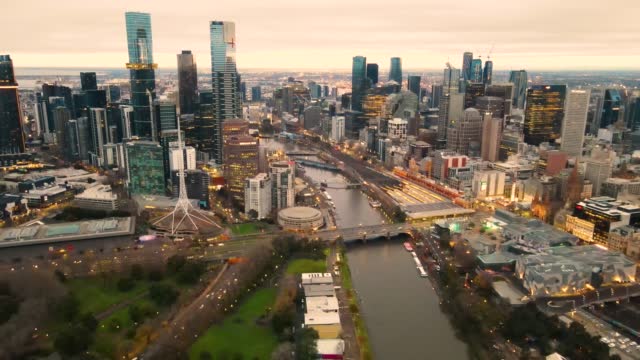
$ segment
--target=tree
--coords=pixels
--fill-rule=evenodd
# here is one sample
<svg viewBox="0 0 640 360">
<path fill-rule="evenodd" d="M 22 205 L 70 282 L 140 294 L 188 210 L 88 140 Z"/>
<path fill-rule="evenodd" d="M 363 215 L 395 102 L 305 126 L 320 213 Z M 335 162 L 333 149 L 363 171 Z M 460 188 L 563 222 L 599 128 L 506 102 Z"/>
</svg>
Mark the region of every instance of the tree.
<svg viewBox="0 0 640 360">
<path fill-rule="evenodd" d="M 178 290 L 177 290 L 172 286 L 168 284 L 155 284 L 150 287 L 149 293 L 150 299 L 160 306 L 167 306 L 173 304 L 176 300 L 179 294 Z"/>
<path fill-rule="evenodd" d="M 135 287 L 135 283 L 133 279 L 131 278 L 122 278 L 118 280 L 117 285 L 116 285 L 118 290 L 122 292 L 127 292 L 131 290 Z"/>
<path fill-rule="evenodd" d="M 75 318 L 78 312 L 79 307 L 79 303 L 77 299 L 72 295 L 68 295 L 59 301 L 55 306 L 55 314 L 61 319 L 66 321 L 70 321 Z"/>
<path fill-rule="evenodd" d="M 133 264 L 131 268 L 131 278 L 135 280 L 142 280 L 144 277 L 144 271 L 141 265 L 139 264 Z"/>
<path fill-rule="evenodd" d="M 271 360 L 295 360 L 294 353 L 295 348 L 291 342 L 283 342 L 285 343 L 280 343 L 272 353 L 271 356 Z"/>
<path fill-rule="evenodd" d="M 149 271 L 148 275 L 148 279 L 151 281 L 155 282 L 160 281 L 164 278 L 164 273 L 160 270 L 156 270 L 158 269 Z"/>
<path fill-rule="evenodd" d="M 248 215 L 249 219 L 253 220 L 257 219 L 259 214 L 258 213 L 255 209 L 251 209 L 247 212 L 247 217 Z"/>
<path fill-rule="evenodd" d="M 318 332 L 314 329 L 309 327 L 305 327 L 297 331 L 295 338 L 296 342 L 295 351 L 296 356 L 296 360 L 316 360 L 318 357 L 318 353 L 316 340 L 319 338 Z"/>
<path fill-rule="evenodd" d="M 196 284 L 206 269 L 206 264 L 199 262 L 186 262 L 179 271 L 177 277 L 178 282 L 185 284 Z"/>
<path fill-rule="evenodd" d="M 87 329 L 82 326 L 75 325 L 71 325 L 63 328 L 54 339 L 54 348 L 62 354 L 69 356 L 74 355 L 86 350 L 91 343 L 91 333 L 87 331 Z"/>
<path fill-rule="evenodd" d="M 97 328 L 98 324 L 98 320 L 96 319 L 92 313 L 86 313 L 81 316 L 79 320 L 81 325 L 88 330 L 92 332 L 94 332 Z"/>
<path fill-rule="evenodd" d="M 167 269 L 169 273 L 175 274 L 179 272 L 186 263 L 187 262 L 185 257 L 180 255 L 172 255 L 167 261 Z"/>
</svg>

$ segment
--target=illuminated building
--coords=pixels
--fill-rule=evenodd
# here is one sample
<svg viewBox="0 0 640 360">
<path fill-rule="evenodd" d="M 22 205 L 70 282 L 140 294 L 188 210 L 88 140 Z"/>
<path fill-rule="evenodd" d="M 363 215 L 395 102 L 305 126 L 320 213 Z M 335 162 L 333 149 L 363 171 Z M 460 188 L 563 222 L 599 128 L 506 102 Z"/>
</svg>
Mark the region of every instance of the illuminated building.
<svg viewBox="0 0 640 360">
<path fill-rule="evenodd" d="M 195 114 L 195 107 L 198 100 L 197 87 L 197 65 L 191 50 L 183 50 L 181 54 L 177 54 L 178 84 L 178 110 L 180 114 Z"/>
<path fill-rule="evenodd" d="M 390 61 L 389 81 L 394 81 L 399 84 L 402 84 L 402 63 L 401 58 L 397 57 L 392 57 Z"/>
<path fill-rule="evenodd" d="M 254 137 L 244 135 L 233 136 L 226 140 L 224 147 L 224 174 L 228 190 L 234 200 L 239 204 L 244 205 L 244 193 L 245 179 L 253 177 L 258 173 L 258 142 Z"/>
<path fill-rule="evenodd" d="M 565 98 L 567 89 L 565 85 L 533 85 L 527 92 L 524 129 L 524 139 L 525 143 L 537 146 L 544 142 L 553 142 L 561 136 L 562 122 L 564 115 Z"/>
<path fill-rule="evenodd" d="M 242 118 L 242 101 L 240 89 L 240 81 L 236 65 L 236 44 L 235 23 L 226 21 L 211 21 L 210 25 L 212 88 L 212 99 L 213 121 L 216 125 L 217 129 L 221 130 L 222 123 L 228 119 L 238 118 Z M 222 131 L 214 131 L 214 137 L 206 140 L 213 142 L 213 151 L 211 155 L 214 160 L 220 165 L 223 160 L 223 136 Z"/>
<path fill-rule="evenodd" d="M 269 216 L 272 208 L 272 181 L 268 174 L 264 173 L 259 173 L 254 177 L 246 179 L 244 192 L 245 200 L 244 204 L 245 204 L 244 210 L 247 216 L 252 209 L 256 214 L 256 219 L 263 219 Z"/>
<path fill-rule="evenodd" d="M 226 143 L 228 139 L 234 136 L 243 136 L 248 135 L 249 123 L 241 119 L 230 119 L 222 123 L 222 130 L 223 142 Z"/>
<path fill-rule="evenodd" d="M 368 83 L 366 75 L 366 57 L 360 56 L 354 56 L 352 63 L 352 94 L 351 109 L 357 111 L 362 111 L 362 103 Z"/>
<path fill-rule="evenodd" d="M 619 202 L 612 198 L 606 197 L 596 197 L 579 202 L 574 207 L 573 214 L 567 216 L 565 225 L 566 231 L 573 234 L 584 241 L 601 244 L 601 245 L 608 245 L 610 233 L 613 229 L 624 226 L 636 226 L 640 225 L 640 208 L 637 206 Z"/>
<path fill-rule="evenodd" d="M 163 153 L 161 145 L 155 142 L 145 141 L 133 141 L 126 143 L 127 179 L 129 190 L 132 195 L 165 195 L 165 182 L 163 158 Z"/>
<path fill-rule="evenodd" d="M 470 70 L 470 76 L 469 81 L 472 83 L 482 83 L 483 77 L 482 60 L 480 59 L 472 59 Z"/>
<path fill-rule="evenodd" d="M 401 118 L 394 118 L 388 121 L 388 137 L 392 139 L 398 139 L 402 141 L 406 139 L 407 135 L 407 129 L 408 121 Z"/>
<path fill-rule="evenodd" d="M 565 152 L 570 156 L 580 158 L 582 154 L 587 117 L 590 95 L 590 90 L 577 90 L 575 89 L 568 92 L 566 106 L 562 127 L 562 135 L 561 150 Z"/>
<path fill-rule="evenodd" d="M 144 138 L 152 139 L 157 135 L 153 133 L 152 116 L 150 106 L 150 99 L 155 98 L 155 70 L 158 66 L 153 62 L 151 20 L 150 14 L 137 12 L 125 12 L 129 61 L 126 66 L 130 71 L 131 97 L 131 104 L 134 110 L 132 128 L 132 135 Z"/>
<path fill-rule="evenodd" d="M 271 197 L 272 195 L 272 207 L 278 209 L 290 207 L 295 205 L 294 179 L 295 177 L 295 163 L 288 161 L 279 161 L 271 163 L 269 167 L 272 186 Z"/>
<path fill-rule="evenodd" d="M 521 70 L 517 71 L 510 71 L 509 83 L 513 83 L 514 88 L 513 93 L 513 107 L 520 109 L 524 109 L 527 94 L 528 80 L 528 76 L 526 70 Z"/>
</svg>

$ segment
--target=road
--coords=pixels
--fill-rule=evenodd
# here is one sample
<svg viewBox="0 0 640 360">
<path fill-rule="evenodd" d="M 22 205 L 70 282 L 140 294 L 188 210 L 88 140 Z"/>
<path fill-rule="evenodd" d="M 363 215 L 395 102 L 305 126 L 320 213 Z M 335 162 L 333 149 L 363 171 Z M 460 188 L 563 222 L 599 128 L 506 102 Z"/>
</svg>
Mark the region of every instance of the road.
<svg viewBox="0 0 640 360">
<path fill-rule="evenodd" d="M 636 360 L 640 359 L 640 346 L 633 343 L 631 339 L 618 333 L 612 326 L 607 323 L 583 310 L 579 310 L 567 314 L 571 319 L 578 322 L 583 325 L 588 332 L 592 335 L 614 340 L 610 342 L 613 345 L 609 345 L 611 354 L 617 354 L 624 360 Z"/>
</svg>

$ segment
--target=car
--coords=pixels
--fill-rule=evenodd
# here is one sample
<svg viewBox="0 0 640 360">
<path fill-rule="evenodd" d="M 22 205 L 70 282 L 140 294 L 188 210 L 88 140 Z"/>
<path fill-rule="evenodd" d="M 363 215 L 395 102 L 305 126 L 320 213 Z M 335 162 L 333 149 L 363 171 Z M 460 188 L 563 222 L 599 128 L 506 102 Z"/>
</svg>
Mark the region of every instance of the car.
<svg viewBox="0 0 640 360">
<path fill-rule="evenodd" d="M 223 243 L 218 243 L 217 246 L 225 246 L 225 244 Z"/>
<path fill-rule="evenodd" d="M 612 342 L 607 345 L 611 348 L 615 347 L 615 343 Z"/>
<path fill-rule="evenodd" d="M 627 347 L 627 346 L 623 344 L 624 345 L 620 345 L 619 347 L 621 350 L 625 350 Z"/>
<path fill-rule="evenodd" d="M 335 272 L 334 270 L 334 275 L 336 276 L 340 276 L 340 272 L 336 270 Z"/>
<path fill-rule="evenodd" d="M 611 341 L 607 338 L 602 338 L 601 337 L 600 342 L 602 342 L 606 344 L 607 344 Z"/>
</svg>

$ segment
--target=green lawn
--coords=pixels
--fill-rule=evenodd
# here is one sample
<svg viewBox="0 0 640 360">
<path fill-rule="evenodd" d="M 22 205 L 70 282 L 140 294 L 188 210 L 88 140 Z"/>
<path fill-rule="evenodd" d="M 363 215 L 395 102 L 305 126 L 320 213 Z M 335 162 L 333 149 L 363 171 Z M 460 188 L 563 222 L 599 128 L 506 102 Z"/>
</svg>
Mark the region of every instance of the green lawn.
<svg viewBox="0 0 640 360">
<path fill-rule="evenodd" d="M 96 277 L 91 278 L 82 278 L 69 280 L 68 286 L 80 303 L 80 313 L 91 312 L 95 315 L 109 308 L 110 306 L 125 300 L 147 290 L 149 283 L 144 281 L 136 282 L 135 286 L 132 290 L 125 292 L 119 291 L 116 286 L 117 279 L 109 279 L 105 281 Z"/>
<path fill-rule="evenodd" d="M 243 223 L 241 224 L 236 224 L 230 225 L 231 232 L 235 235 L 245 235 L 250 234 L 257 233 L 260 231 L 257 224 L 255 223 Z"/>
<path fill-rule="evenodd" d="M 242 303 L 237 312 L 226 318 L 223 324 L 213 326 L 193 344 L 190 350 L 190 359 L 199 360 L 201 352 L 208 351 L 215 360 L 220 353 L 233 354 L 238 353 L 242 354 L 244 359 L 252 359 L 269 360 L 271 353 L 277 345 L 277 337 L 268 324 L 258 325 L 255 321 L 274 303 L 277 293 L 276 289 L 271 288 L 257 290 L 252 296 Z"/>
<path fill-rule="evenodd" d="M 290 274 L 313 273 L 323 273 L 327 271 L 326 266 L 325 260 L 298 259 L 297 259 L 290 262 L 287 268 L 287 273 Z"/>
</svg>

